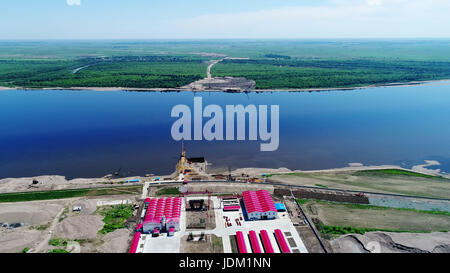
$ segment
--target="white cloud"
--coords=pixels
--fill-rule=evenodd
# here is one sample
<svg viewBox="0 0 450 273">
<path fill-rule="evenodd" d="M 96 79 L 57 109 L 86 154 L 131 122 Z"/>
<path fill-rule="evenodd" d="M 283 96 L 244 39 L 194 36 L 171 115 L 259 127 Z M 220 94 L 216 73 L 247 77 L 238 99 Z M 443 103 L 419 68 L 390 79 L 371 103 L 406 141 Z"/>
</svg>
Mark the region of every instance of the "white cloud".
<svg viewBox="0 0 450 273">
<path fill-rule="evenodd" d="M 257 11 L 207 15 L 188 18 L 171 20 L 166 22 L 174 36 L 180 36 L 188 38 L 322 38 L 373 37 L 396 37 L 400 38 L 413 37 L 450 37 L 450 15 L 450 1 L 445 0 L 331 0 L 328 4 L 322 5 L 296 6 L 271 9 Z"/>
<path fill-rule="evenodd" d="M 67 5 L 72 6 L 80 6 L 81 4 L 81 0 L 66 0 L 67 4 Z"/>
<path fill-rule="evenodd" d="M 366 0 L 366 3 L 370 6 L 378 6 L 382 5 L 382 0 Z"/>
</svg>

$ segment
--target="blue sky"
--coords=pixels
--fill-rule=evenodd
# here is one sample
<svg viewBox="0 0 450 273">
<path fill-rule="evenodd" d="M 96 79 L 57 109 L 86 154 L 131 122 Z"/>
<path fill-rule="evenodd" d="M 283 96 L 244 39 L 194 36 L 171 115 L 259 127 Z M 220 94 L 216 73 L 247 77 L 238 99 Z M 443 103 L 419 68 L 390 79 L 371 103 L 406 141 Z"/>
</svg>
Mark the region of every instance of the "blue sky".
<svg viewBox="0 0 450 273">
<path fill-rule="evenodd" d="M 227 0 L 130 0 L 124 1 L 112 0 L 0 0 L 0 39 L 124 39 L 209 38 L 310 38 L 395 37 L 404 38 L 411 37 L 450 37 L 450 1 L 446 0 Z"/>
</svg>

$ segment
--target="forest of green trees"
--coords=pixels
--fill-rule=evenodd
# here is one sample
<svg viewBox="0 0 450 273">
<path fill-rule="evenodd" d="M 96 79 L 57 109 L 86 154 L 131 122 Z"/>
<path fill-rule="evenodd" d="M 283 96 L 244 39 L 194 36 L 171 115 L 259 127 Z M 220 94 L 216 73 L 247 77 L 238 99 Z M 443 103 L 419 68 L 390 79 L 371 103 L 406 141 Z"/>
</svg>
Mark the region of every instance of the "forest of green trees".
<svg viewBox="0 0 450 273">
<path fill-rule="evenodd" d="M 450 78 L 450 62 L 424 61 L 372 60 L 361 59 L 351 60 L 313 60 L 291 59 L 287 60 L 283 59 L 272 60 L 266 59 L 257 59 L 253 60 L 226 60 L 213 68 L 213 76 L 223 76 L 244 77 L 256 81 L 256 89 L 271 89 L 275 88 L 286 89 L 290 88 L 295 89 L 322 88 L 345 87 L 354 87 L 375 84 L 380 84 L 404 82 L 446 79 Z"/>
<path fill-rule="evenodd" d="M 17 87 L 113 87 L 146 88 L 172 88 L 184 86 L 206 76 L 207 62 L 225 55 L 241 59 L 227 59 L 213 67 L 212 72 L 213 77 L 226 76 L 243 77 L 256 81 L 256 89 L 294 89 L 355 87 L 369 85 L 445 79 L 450 79 L 450 49 L 448 40 L 343 40 L 225 40 L 191 41 L 7 41 L 0 42 L 0 86 Z"/>
</svg>

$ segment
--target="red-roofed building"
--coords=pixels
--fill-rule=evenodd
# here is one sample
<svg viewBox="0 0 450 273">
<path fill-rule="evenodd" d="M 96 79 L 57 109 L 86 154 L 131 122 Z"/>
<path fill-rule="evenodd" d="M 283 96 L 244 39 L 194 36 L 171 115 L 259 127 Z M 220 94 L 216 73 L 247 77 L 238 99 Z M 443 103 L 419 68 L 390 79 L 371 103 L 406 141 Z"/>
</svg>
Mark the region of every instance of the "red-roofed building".
<svg viewBox="0 0 450 273">
<path fill-rule="evenodd" d="M 243 192 L 243 196 L 244 202 L 248 217 L 248 220 L 262 220 L 275 219 L 277 216 L 277 210 L 273 201 L 269 193 L 263 189 L 259 191 L 249 191 Z"/>
<path fill-rule="evenodd" d="M 169 231 L 172 227 L 176 231 L 180 231 L 180 220 L 181 214 L 182 198 L 179 197 L 175 198 L 154 198 L 150 199 L 148 203 L 148 207 L 144 218 L 143 225 L 143 233 L 151 233 L 156 230 L 163 231 Z"/>
<path fill-rule="evenodd" d="M 140 232 L 136 232 L 133 238 L 131 247 L 129 251 L 129 253 L 136 253 L 138 246 L 140 240 L 141 234 Z"/>
</svg>

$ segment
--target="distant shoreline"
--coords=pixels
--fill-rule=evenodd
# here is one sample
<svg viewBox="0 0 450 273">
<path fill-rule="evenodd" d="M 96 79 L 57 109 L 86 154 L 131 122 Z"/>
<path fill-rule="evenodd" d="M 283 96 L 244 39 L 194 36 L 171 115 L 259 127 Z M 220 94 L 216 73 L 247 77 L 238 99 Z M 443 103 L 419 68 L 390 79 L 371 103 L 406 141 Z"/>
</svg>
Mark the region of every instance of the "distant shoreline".
<svg viewBox="0 0 450 273">
<path fill-rule="evenodd" d="M 188 88 L 144 88 L 122 87 L 66 87 L 68 88 L 60 87 L 48 87 L 38 88 L 16 87 L 10 87 L 0 86 L 0 91 L 13 90 L 36 91 L 40 90 L 49 91 L 60 91 L 64 90 L 71 91 L 97 91 L 101 92 L 112 91 L 110 92 L 119 91 L 151 92 L 214 92 L 237 93 L 244 93 L 248 92 L 253 93 L 276 92 L 313 92 L 336 91 L 348 91 L 374 88 L 397 87 L 412 86 L 445 83 L 450 84 L 450 79 L 443 79 L 441 80 L 421 81 L 401 82 L 395 83 L 375 84 L 356 87 L 343 87 L 321 88 L 295 89 L 251 89 L 241 92 L 233 90 L 229 90 L 225 89 L 195 90 Z"/>
<path fill-rule="evenodd" d="M 280 174 L 300 173 L 301 174 L 319 173 L 352 172 L 360 171 L 377 170 L 392 169 L 408 171 L 426 175 L 436 176 L 436 177 L 440 176 L 450 179 L 450 175 L 443 172 L 436 172 L 436 170 L 426 168 L 427 166 L 440 165 L 439 161 L 431 160 L 425 160 L 425 165 L 416 165 L 410 168 L 402 167 L 398 165 L 385 164 L 377 165 L 365 165 L 361 163 L 350 163 L 346 166 L 325 169 L 307 170 L 298 170 L 290 169 L 285 167 L 275 168 L 251 167 L 242 167 L 233 169 L 231 174 L 238 175 L 245 173 L 254 176 L 260 176 L 267 173 Z M 0 178 L 0 193 L 2 193 L 1 187 L 4 182 L 16 180 L 29 180 L 34 178 L 47 179 L 60 179 L 64 182 L 71 182 L 76 181 L 85 183 L 104 182 L 106 177 L 74 177 L 67 179 L 65 175 L 49 174 L 42 174 L 40 175 L 25 177 L 8 177 Z M 148 178 L 137 174 L 136 176 L 113 178 L 112 181 L 120 181 L 132 179 L 140 179 L 145 180 Z M 173 174 L 165 174 L 153 175 L 153 177 L 167 178 L 175 175 Z M 214 172 L 224 172 L 218 169 L 217 168 Z"/>
</svg>

